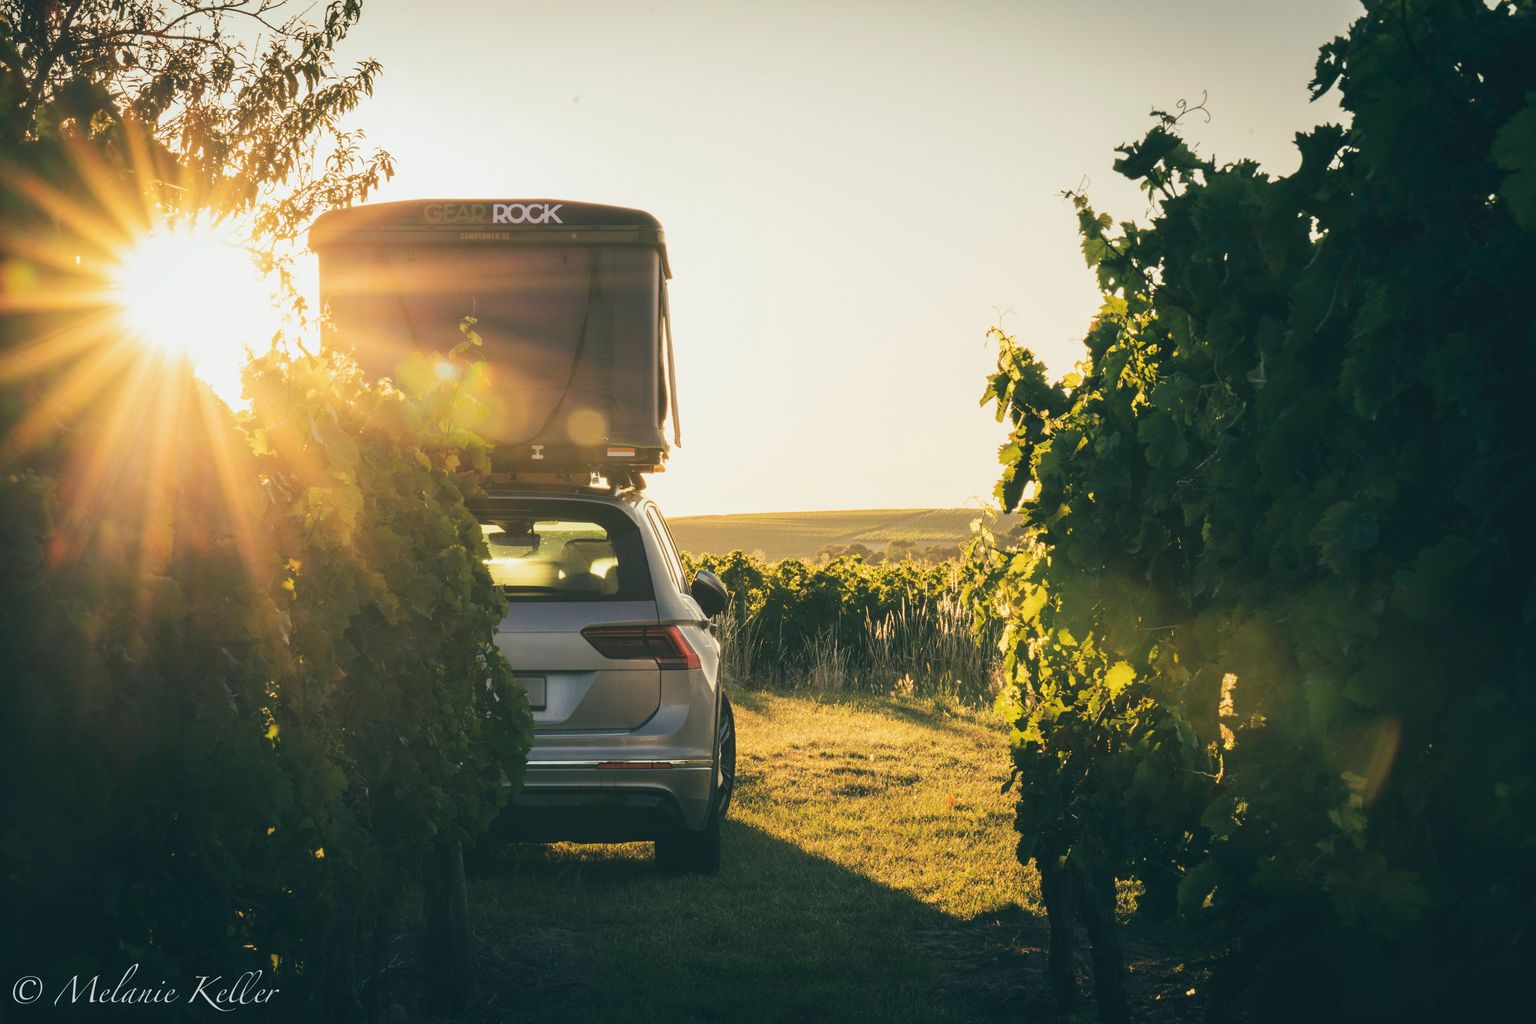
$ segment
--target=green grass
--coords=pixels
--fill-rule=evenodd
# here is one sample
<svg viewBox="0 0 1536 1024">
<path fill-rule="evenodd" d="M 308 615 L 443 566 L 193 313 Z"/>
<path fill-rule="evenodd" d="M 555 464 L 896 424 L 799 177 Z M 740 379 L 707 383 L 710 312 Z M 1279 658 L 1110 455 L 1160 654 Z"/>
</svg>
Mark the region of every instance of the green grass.
<svg viewBox="0 0 1536 1024">
<path fill-rule="evenodd" d="M 940 704 L 879 699 L 826 703 L 758 692 L 738 697 L 741 742 L 740 771 L 744 780 L 732 814 L 744 826 L 910 898 L 931 909 L 961 920 L 1016 907 L 1039 910 L 1037 880 L 1011 857 L 995 855 L 1012 849 L 1012 801 L 998 790 L 1009 773 L 1005 731 L 987 716 Z"/>
<path fill-rule="evenodd" d="M 694 554 L 724 554 L 733 550 L 760 551 L 766 559 L 809 558 L 829 543 L 843 548 L 858 542 L 877 552 L 895 540 L 911 541 L 919 546 L 959 546 L 971 538 L 971 523 L 984 515 L 994 530 L 1006 530 L 1014 524 L 1016 516 L 965 508 L 959 509 L 909 509 L 774 513 L 681 517 L 668 520 L 679 547 Z"/>
<path fill-rule="evenodd" d="M 923 703 L 873 699 L 830 703 L 749 691 L 737 696 L 740 783 L 723 839 L 723 870 L 712 878 L 664 878 L 653 871 L 650 846 L 507 846 L 477 851 L 471 859 L 471 903 L 489 1006 L 472 1020 L 563 1021 L 923 1021 L 1017 1018 L 1025 982 L 1024 958 L 1041 940 L 1036 879 L 1013 859 L 1010 800 L 998 791 L 1006 772 L 1006 742 L 999 727 L 977 714 Z"/>
<path fill-rule="evenodd" d="M 829 700 L 738 690 L 739 786 L 723 835 L 723 868 L 715 877 L 665 877 L 653 870 L 650 846 L 484 845 L 469 857 L 471 911 L 485 1005 L 460 1022 L 609 1022 L 1010 1021 L 1094 1019 L 1090 1007 L 1064 1018 L 1052 1010 L 1044 977 L 1046 935 L 1035 873 L 1015 861 L 1011 798 L 998 790 L 1008 771 L 1005 730 L 986 714 L 936 702 L 864 697 Z M 1191 980 L 1166 959 L 1164 948 L 1126 940 L 1140 1011 L 1160 1021 L 1195 1019 L 1193 1002 L 1182 997 Z M 419 919 L 407 923 L 387 985 L 402 996 L 413 989 Z M 437 1019 L 423 1006 L 409 1018 Z"/>
</svg>

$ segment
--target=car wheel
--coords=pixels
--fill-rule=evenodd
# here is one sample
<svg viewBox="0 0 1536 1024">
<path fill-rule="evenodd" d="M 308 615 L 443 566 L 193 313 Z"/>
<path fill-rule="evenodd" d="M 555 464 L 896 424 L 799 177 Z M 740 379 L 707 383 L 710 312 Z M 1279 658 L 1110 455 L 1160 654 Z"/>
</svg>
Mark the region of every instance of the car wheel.
<svg viewBox="0 0 1536 1024">
<path fill-rule="evenodd" d="M 727 696 L 722 693 L 720 720 L 717 733 L 718 737 L 719 765 L 717 776 L 714 816 L 718 819 L 723 819 L 728 811 L 734 789 L 736 770 L 736 736 L 733 710 Z"/>
</svg>

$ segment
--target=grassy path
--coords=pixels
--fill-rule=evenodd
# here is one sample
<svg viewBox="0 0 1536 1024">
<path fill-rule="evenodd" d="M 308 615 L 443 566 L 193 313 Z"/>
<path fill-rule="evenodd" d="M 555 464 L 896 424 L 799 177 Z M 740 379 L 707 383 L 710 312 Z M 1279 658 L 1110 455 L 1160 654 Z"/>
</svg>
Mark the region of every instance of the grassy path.
<svg viewBox="0 0 1536 1024">
<path fill-rule="evenodd" d="M 900 1021 L 1056 1020 L 1044 995 L 1044 934 L 1036 877 L 1012 859 L 1011 798 L 998 792 L 1008 768 L 1001 728 L 980 715 L 939 711 L 924 703 L 873 699 L 833 703 L 747 691 L 735 696 L 740 747 L 739 787 L 724 836 L 724 866 L 716 878 L 658 877 L 650 862 L 650 846 L 507 846 L 476 851 L 471 861 L 470 900 L 488 1006 L 466 1020 L 527 1022 Z"/>
</svg>

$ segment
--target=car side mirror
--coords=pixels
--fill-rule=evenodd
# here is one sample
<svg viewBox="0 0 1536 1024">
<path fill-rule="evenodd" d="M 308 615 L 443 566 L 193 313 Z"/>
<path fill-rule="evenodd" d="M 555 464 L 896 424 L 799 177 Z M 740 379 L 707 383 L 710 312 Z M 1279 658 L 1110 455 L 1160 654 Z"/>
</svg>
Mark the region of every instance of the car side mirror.
<svg viewBox="0 0 1536 1024">
<path fill-rule="evenodd" d="M 695 574 L 689 591 L 707 618 L 713 618 L 726 608 L 729 598 L 728 592 L 718 577 L 708 570 L 700 569 Z"/>
</svg>

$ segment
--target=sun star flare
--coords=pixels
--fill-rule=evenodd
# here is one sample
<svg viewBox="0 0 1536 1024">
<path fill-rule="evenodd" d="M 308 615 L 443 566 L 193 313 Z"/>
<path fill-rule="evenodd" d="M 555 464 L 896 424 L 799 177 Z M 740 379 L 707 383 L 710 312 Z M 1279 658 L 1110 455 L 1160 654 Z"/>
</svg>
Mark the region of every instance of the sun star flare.
<svg viewBox="0 0 1536 1024">
<path fill-rule="evenodd" d="M 261 276 L 250 253 L 215 227 L 198 224 L 160 227 L 145 235 L 122 254 L 110 277 L 120 323 L 138 343 L 169 360 L 188 360 L 196 374 L 227 402 L 237 403 L 240 393 L 240 370 L 249 349 L 264 347 L 281 325 L 269 284 Z"/>
</svg>

